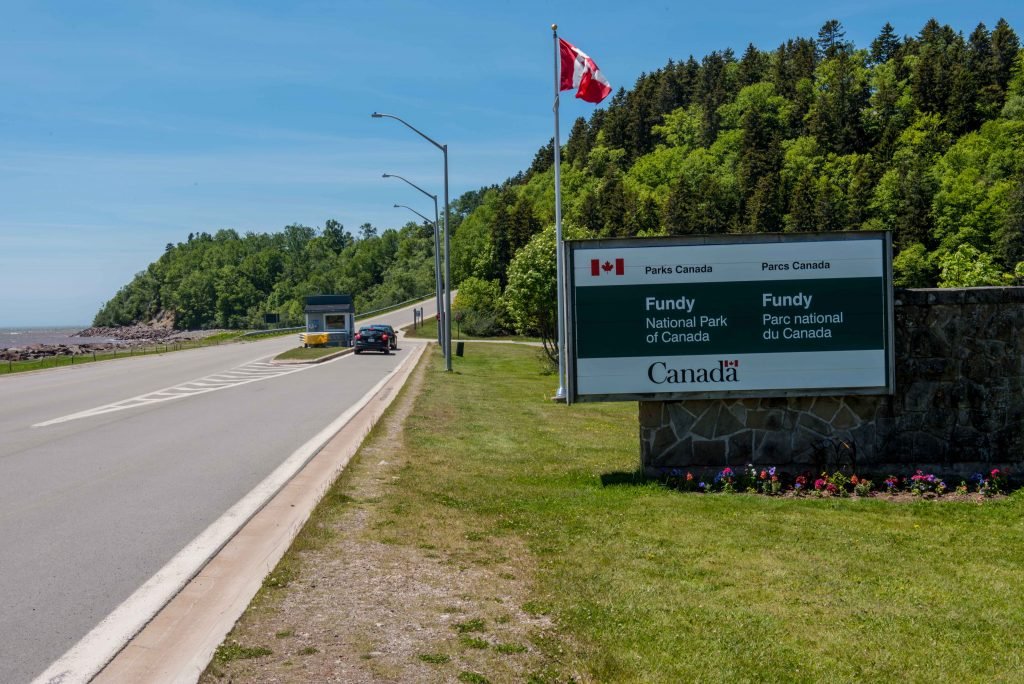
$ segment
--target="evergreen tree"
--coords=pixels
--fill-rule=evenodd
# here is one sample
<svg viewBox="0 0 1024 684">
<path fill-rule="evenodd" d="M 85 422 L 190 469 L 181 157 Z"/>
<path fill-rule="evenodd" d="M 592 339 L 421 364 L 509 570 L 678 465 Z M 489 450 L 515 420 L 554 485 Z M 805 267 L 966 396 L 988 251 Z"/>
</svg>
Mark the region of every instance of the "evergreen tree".
<svg viewBox="0 0 1024 684">
<path fill-rule="evenodd" d="M 830 19 L 819 29 L 817 43 L 817 54 L 820 59 L 830 59 L 841 53 L 849 52 L 851 48 L 851 44 L 844 40 L 845 36 L 845 31 L 839 21 L 835 19 Z"/>
<path fill-rule="evenodd" d="M 896 56 L 901 46 L 901 41 L 890 23 L 888 21 L 882 28 L 878 36 L 872 41 L 870 49 L 870 56 L 871 62 L 875 65 L 885 63 Z"/>
<path fill-rule="evenodd" d="M 583 117 L 578 117 L 574 122 L 567 142 L 565 146 L 565 151 L 563 157 L 563 163 L 570 165 L 581 165 L 585 163 L 594 142 L 594 138 L 586 121 Z"/>
<path fill-rule="evenodd" d="M 823 147 L 844 154 L 868 148 L 861 113 L 869 102 L 868 75 L 864 62 L 866 57 L 865 53 L 836 49 L 832 47 L 831 56 L 822 61 L 817 69 L 813 103 L 807 117 L 809 129 Z"/>
<path fill-rule="evenodd" d="M 959 78 L 954 73 L 955 66 L 964 59 L 964 40 L 950 27 L 941 25 L 934 19 L 930 19 L 920 33 L 917 46 L 917 57 L 911 78 L 911 91 L 917 108 L 925 113 L 945 115 L 950 110 L 951 94 L 950 85 Z M 963 121 L 957 120 L 953 127 L 947 126 L 947 130 L 955 130 L 963 125 Z"/>
<path fill-rule="evenodd" d="M 728 67 L 736 62 L 730 49 L 723 52 L 715 51 L 705 57 L 702 63 L 698 88 L 698 99 L 703 109 L 704 119 L 702 130 L 702 142 L 709 146 L 716 138 L 720 129 L 720 120 L 718 109 L 735 95 L 735 84 Z"/>
<path fill-rule="evenodd" d="M 769 69 L 769 58 L 767 54 L 761 52 L 750 42 L 739 63 L 737 80 L 740 87 L 752 85 L 766 79 Z"/>
<path fill-rule="evenodd" d="M 790 210 L 784 220 L 785 230 L 792 232 L 811 232 L 817 230 L 816 213 L 817 201 L 815 183 L 815 177 L 812 169 L 808 167 L 802 171 L 793 188 L 790 199 Z"/>
<path fill-rule="evenodd" d="M 553 167 L 554 159 L 554 140 L 552 137 L 545 146 L 539 149 L 535 155 L 531 165 L 527 172 L 527 177 L 543 173 Z"/>
<path fill-rule="evenodd" d="M 997 23 L 991 35 L 991 45 L 994 63 L 995 82 L 1004 93 L 1011 79 L 1014 67 L 1021 46 L 1017 35 L 1005 20 L 1001 18 Z"/>
</svg>

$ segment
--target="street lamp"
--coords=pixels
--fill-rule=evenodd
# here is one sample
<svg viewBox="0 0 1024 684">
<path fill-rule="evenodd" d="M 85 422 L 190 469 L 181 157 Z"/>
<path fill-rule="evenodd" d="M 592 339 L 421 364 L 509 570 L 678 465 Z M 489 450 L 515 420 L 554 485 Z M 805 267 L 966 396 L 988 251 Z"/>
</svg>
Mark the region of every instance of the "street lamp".
<svg viewBox="0 0 1024 684">
<path fill-rule="evenodd" d="M 444 203 L 445 207 L 444 216 L 444 251 L 445 255 L 444 278 L 445 301 L 443 318 L 445 330 L 445 339 L 444 348 L 446 371 L 452 372 L 451 341 L 451 301 L 449 207 L 448 152 L 448 147 L 437 142 L 397 116 L 376 112 L 372 112 L 371 118 L 391 118 L 401 123 L 442 151 L 444 163 Z"/>
<path fill-rule="evenodd" d="M 435 251 L 435 267 L 436 303 L 438 314 L 443 315 L 441 304 L 440 273 L 438 269 L 439 259 L 437 252 Z M 394 204 L 394 208 L 405 208 L 422 218 L 426 223 L 430 224 L 431 220 L 416 210 L 406 205 Z M 438 324 L 438 341 L 440 346 L 444 349 L 444 343 L 442 335 L 442 325 Z M 438 228 L 435 209 L 435 220 L 433 221 L 435 242 L 435 249 L 436 251 Z"/>
<path fill-rule="evenodd" d="M 442 304 L 442 284 L 440 262 L 438 207 L 438 197 L 424 190 L 404 177 L 394 174 L 383 173 L 382 178 L 398 178 L 419 191 L 433 200 L 435 209 L 434 230 L 435 281 L 437 311 L 444 321 L 445 310 Z M 442 332 L 442 326 L 438 325 L 438 341 L 444 351 L 445 344 Z M 423 215 L 408 207 L 406 207 L 419 215 Z M 428 224 L 430 221 L 424 217 Z M 397 207 L 406 205 L 394 205 Z"/>
</svg>

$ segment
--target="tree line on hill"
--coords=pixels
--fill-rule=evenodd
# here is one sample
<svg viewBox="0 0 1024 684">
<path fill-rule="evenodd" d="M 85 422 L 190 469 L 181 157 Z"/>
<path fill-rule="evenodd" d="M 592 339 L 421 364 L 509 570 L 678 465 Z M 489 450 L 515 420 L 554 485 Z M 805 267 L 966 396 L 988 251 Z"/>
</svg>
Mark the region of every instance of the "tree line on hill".
<svg viewBox="0 0 1024 684">
<path fill-rule="evenodd" d="M 848 41 L 838 20 L 826 21 L 816 38 L 794 38 L 767 52 L 750 44 L 738 58 L 732 50 L 711 52 L 699 62 L 692 57 L 640 76 L 632 90 L 619 89 L 606 109 L 576 120 L 563 150 L 562 191 L 566 232 L 577 237 L 618 237 L 728 233 L 891 230 L 894 236 L 896 285 L 915 287 L 1013 284 L 1024 278 L 1024 54 L 1015 31 L 1001 18 L 991 31 L 981 23 L 967 36 L 932 19 L 914 36 L 901 36 L 887 23 L 867 48 Z M 453 277 L 479 295 L 477 307 L 505 313 L 504 324 L 519 329 L 526 324 L 549 339 L 554 333 L 554 282 L 532 277 L 553 256 L 554 242 L 547 228 L 554 223 L 553 145 L 539 149 L 529 170 L 481 192 L 480 205 L 461 225 L 453 246 Z M 486 282 L 502 293 L 498 301 L 483 296 Z M 536 311 L 541 302 L 552 302 L 543 312 Z"/>
<path fill-rule="evenodd" d="M 575 237 L 605 237 L 888 229 L 894 234 L 897 286 L 970 286 L 1014 283 L 1024 278 L 1024 61 L 1018 36 L 1001 18 L 991 30 L 981 23 L 967 36 L 932 19 L 915 36 L 901 36 L 887 23 L 867 48 L 854 46 L 837 20 L 826 21 L 815 38 L 793 38 L 767 52 L 749 44 L 739 57 L 731 48 L 667 65 L 640 76 L 631 90 L 619 89 L 606 107 L 574 122 L 562 152 L 562 192 L 566 234 Z M 321 233 L 295 225 L 276 235 L 206 235 L 175 246 L 112 299 L 96 317 L 139 320 L 156 308 L 174 308 L 181 326 L 232 326 L 250 323 L 265 310 L 297 315 L 301 294 L 332 291 L 353 292 L 360 306 L 432 290 L 432 245 L 423 226 L 353 238 L 330 221 Z M 554 329 L 554 213 L 553 142 L 539 148 L 530 167 L 502 183 L 467 193 L 454 202 L 452 272 L 464 326 L 479 333 L 508 328 L 552 338 Z"/>
<path fill-rule="evenodd" d="M 301 225 L 289 225 L 280 233 L 247 233 L 241 237 L 234 229 L 188 235 L 187 241 L 167 245 L 163 255 L 141 272 L 100 309 L 93 322 L 98 326 L 116 326 L 148 321 L 163 312 L 174 312 L 175 327 L 187 329 L 212 328 L 249 328 L 261 326 L 264 314 L 277 313 L 286 324 L 300 324 L 303 319 L 302 298 L 311 294 L 341 292 L 354 294 L 356 310 L 365 311 L 386 306 L 434 291 L 432 228 L 411 223 L 399 230 L 388 229 L 379 234 L 371 224 L 362 225 L 356 237 L 335 220 L 328 220 L 321 230 Z"/>
</svg>

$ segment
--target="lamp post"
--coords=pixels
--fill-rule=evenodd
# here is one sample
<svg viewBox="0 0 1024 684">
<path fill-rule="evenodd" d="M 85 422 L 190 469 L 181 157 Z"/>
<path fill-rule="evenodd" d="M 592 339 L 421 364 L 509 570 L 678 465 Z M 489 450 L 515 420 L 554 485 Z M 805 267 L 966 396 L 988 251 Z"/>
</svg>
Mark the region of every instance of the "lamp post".
<svg viewBox="0 0 1024 684">
<path fill-rule="evenodd" d="M 397 116 L 376 112 L 372 112 L 371 118 L 391 118 L 401 123 L 442 151 L 444 163 L 444 242 L 445 263 L 444 268 L 444 284 L 445 296 L 443 320 L 445 329 L 444 338 L 444 348 L 446 371 L 452 372 L 451 341 L 451 302 L 449 211 L 448 147 L 437 142 Z"/>
<path fill-rule="evenodd" d="M 438 210 L 438 197 L 424 190 L 404 177 L 394 174 L 383 173 L 382 178 L 398 178 L 419 191 L 433 200 L 435 209 L 434 230 L 435 283 L 437 311 L 444 321 L 445 311 L 442 302 L 442 281 L 440 263 L 439 229 Z M 438 341 L 444 351 L 445 345 L 441 325 L 438 325 Z M 423 215 L 408 207 L 404 207 L 422 217 Z M 431 221 L 423 217 L 428 223 Z M 394 205 L 397 207 L 406 205 Z"/>
<path fill-rule="evenodd" d="M 435 250 L 435 267 L 436 299 L 437 310 L 439 314 L 443 313 L 441 307 L 440 272 L 436 269 L 438 269 L 439 258 Z M 431 220 L 416 210 L 406 205 L 394 204 L 394 208 L 405 208 L 420 217 L 427 223 L 431 223 Z M 443 351 L 444 345 L 442 334 L 442 326 L 438 324 L 438 341 L 441 346 Z M 438 225 L 435 212 L 435 220 L 433 220 L 435 241 L 435 249 L 437 243 Z"/>
</svg>

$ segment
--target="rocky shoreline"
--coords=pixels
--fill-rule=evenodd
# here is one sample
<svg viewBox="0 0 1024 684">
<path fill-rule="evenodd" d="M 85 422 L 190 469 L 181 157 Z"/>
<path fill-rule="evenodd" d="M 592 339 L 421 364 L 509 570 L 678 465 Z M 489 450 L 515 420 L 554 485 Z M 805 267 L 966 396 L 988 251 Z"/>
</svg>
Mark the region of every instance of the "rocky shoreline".
<svg viewBox="0 0 1024 684">
<path fill-rule="evenodd" d="M 194 330 L 190 331 L 176 330 L 163 326 L 134 325 L 122 327 L 93 327 L 78 332 L 70 337 L 77 338 L 100 337 L 106 341 L 93 343 L 36 344 L 0 349 L 0 361 L 14 361 L 35 360 L 57 356 L 68 356 L 83 355 L 122 349 L 126 350 L 134 348 L 187 341 L 197 340 L 225 331 L 221 330 Z"/>
</svg>

